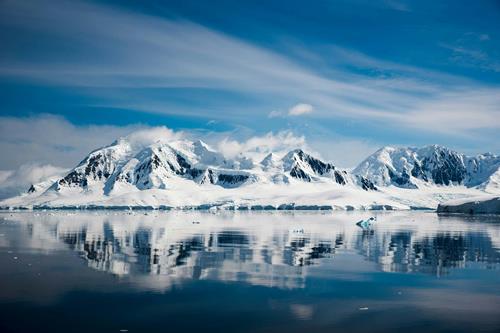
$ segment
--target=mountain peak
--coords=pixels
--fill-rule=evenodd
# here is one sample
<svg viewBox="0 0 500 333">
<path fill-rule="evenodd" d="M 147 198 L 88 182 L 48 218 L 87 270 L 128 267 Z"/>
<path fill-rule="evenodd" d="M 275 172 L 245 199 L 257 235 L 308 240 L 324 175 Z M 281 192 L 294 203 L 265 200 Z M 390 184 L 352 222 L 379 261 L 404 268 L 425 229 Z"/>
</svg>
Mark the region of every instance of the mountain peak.
<svg viewBox="0 0 500 333">
<path fill-rule="evenodd" d="M 214 151 L 209 145 L 200 139 L 198 139 L 193 142 L 193 146 L 196 148 L 203 149 L 211 151 Z"/>
<path fill-rule="evenodd" d="M 279 158 L 275 155 L 277 154 L 270 152 L 272 153 L 270 153 L 264 157 L 260 163 L 263 167 L 267 168 L 278 167 L 279 163 L 280 163 Z"/>
<path fill-rule="evenodd" d="M 434 144 L 419 148 L 405 147 L 396 148 L 390 147 L 383 147 L 362 162 L 352 171 L 357 175 L 370 179 L 380 186 L 387 186 L 392 185 L 407 188 L 416 188 L 423 184 L 475 186 L 483 182 L 497 169 L 500 162 L 500 158 L 492 155 L 482 155 L 475 157 L 468 157 L 441 145 Z"/>
</svg>

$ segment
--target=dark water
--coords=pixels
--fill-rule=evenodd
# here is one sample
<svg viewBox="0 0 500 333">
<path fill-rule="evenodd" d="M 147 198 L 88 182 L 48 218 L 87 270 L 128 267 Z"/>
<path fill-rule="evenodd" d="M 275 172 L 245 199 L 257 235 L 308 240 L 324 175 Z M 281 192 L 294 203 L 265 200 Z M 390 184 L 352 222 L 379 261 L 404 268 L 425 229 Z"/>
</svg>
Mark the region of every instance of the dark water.
<svg viewBox="0 0 500 333">
<path fill-rule="evenodd" d="M 223 214 L 174 212 L 166 213 L 90 213 L 0 213 L 0 332 L 234 332 L 500 332 L 500 217 L 440 217 L 433 213 L 380 213 L 373 230 L 363 231 L 354 224 L 357 220 L 368 217 L 369 213 L 257 213 Z"/>
</svg>

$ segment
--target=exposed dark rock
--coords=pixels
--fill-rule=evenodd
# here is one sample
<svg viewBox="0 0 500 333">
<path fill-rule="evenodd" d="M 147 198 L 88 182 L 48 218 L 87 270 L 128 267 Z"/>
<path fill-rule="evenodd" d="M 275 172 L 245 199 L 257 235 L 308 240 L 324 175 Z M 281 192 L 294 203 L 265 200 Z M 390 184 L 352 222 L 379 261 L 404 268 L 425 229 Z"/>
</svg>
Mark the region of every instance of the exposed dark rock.
<svg viewBox="0 0 500 333">
<path fill-rule="evenodd" d="M 438 205 L 437 212 L 440 213 L 450 213 L 473 214 L 500 214 L 500 197 L 496 197 L 491 199 L 479 200 L 471 200 L 470 202 L 466 202 L 458 204 L 454 204 L 444 203 Z"/>
<path fill-rule="evenodd" d="M 344 171 L 340 172 L 336 170 L 334 171 L 335 179 L 335 181 L 339 184 L 344 185 L 348 182 L 346 181 L 347 173 Z"/>
<path fill-rule="evenodd" d="M 339 171 L 335 169 L 335 166 L 329 163 L 326 163 L 310 155 L 299 149 L 291 152 L 293 161 L 292 167 L 290 171 L 290 175 L 295 178 L 300 179 L 304 181 L 310 182 L 314 179 L 306 171 L 302 169 L 300 165 L 303 164 L 308 165 L 313 172 L 317 176 L 326 176 L 331 175 L 335 180 L 338 184 L 345 185 L 347 182 L 347 173 L 344 171 Z"/>
<path fill-rule="evenodd" d="M 28 190 L 27 192 L 29 193 L 33 193 L 37 191 L 36 190 L 33 184 L 32 184 Z"/>
<path fill-rule="evenodd" d="M 311 181 L 311 177 L 303 170 L 298 166 L 296 165 L 291 169 L 290 174 L 292 177 L 296 178 L 309 182 Z"/>
<path fill-rule="evenodd" d="M 405 169 L 400 176 L 398 175 L 389 168 L 387 168 L 389 176 L 392 182 L 400 186 L 400 187 L 413 188 L 417 188 L 417 186 L 410 181 L 410 176 Z"/>
<path fill-rule="evenodd" d="M 439 149 L 430 157 L 423 159 L 422 164 L 423 171 L 426 171 L 432 175 L 432 179 L 436 184 L 443 185 L 449 185 L 453 183 L 461 184 L 467 176 L 467 171 L 463 159 L 456 153 L 443 149 Z"/>
<path fill-rule="evenodd" d="M 376 191 L 378 190 L 374 183 L 369 180 L 366 178 L 361 176 L 357 176 L 360 182 L 362 189 L 368 191 L 368 190 L 372 190 Z"/>
<path fill-rule="evenodd" d="M 248 175 L 238 174 L 219 174 L 218 177 L 219 182 L 221 182 L 227 184 L 235 184 L 242 183 L 248 180 L 249 178 L 249 176 Z"/>
</svg>

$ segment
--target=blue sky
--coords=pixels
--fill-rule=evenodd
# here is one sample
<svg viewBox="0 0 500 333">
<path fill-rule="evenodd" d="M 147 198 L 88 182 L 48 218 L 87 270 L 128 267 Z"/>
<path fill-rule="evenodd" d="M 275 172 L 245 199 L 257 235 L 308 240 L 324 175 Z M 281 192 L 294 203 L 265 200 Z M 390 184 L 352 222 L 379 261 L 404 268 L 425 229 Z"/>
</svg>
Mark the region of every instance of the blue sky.
<svg viewBox="0 0 500 333">
<path fill-rule="evenodd" d="M 160 126 L 196 133 L 208 139 L 228 137 L 242 141 L 270 133 L 289 132 L 306 139 L 310 147 L 341 166 L 352 166 L 382 145 L 421 145 L 437 143 L 471 154 L 488 151 L 500 154 L 500 3 L 496 1 L 406 1 L 399 0 L 301 1 L 20 1 L 0 1 L 0 152 L 10 158 L 0 164 L 0 169 L 12 169 L 31 161 L 69 167 L 85 154 L 89 148 L 108 143 L 113 135 L 120 135 L 143 126 Z M 47 133 L 44 128 L 66 135 Z"/>
</svg>

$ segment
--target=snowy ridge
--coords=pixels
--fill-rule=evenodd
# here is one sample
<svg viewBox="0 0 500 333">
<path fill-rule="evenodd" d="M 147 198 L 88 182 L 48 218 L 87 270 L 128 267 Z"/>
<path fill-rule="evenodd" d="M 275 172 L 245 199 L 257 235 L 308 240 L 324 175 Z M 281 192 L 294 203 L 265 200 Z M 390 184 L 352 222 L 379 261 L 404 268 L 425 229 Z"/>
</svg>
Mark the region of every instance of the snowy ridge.
<svg viewBox="0 0 500 333">
<path fill-rule="evenodd" d="M 438 145 L 434 145 L 421 148 L 403 148 L 385 147 L 379 150 L 365 160 L 354 170 L 354 174 L 365 177 L 373 181 L 378 186 L 393 186 L 412 189 L 433 185 L 449 186 L 454 185 L 462 185 L 469 188 L 479 186 L 483 188 L 493 188 L 497 183 L 500 166 L 500 156 L 485 154 L 472 157 L 467 156 Z"/>
<path fill-rule="evenodd" d="M 259 162 L 243 155 L 231 160 L 201 141 L 176 140 L 139 144 L 125 136 L 108 146 L 93 151 L 72 170 L 56 181 L 33 185 L 26 194 L 0 202 L 1 208 L 197 208 L 254 209 L 394 209 L 436 208 L 443 201 L 499 192 L 500 158 L 490 154 L 468 157 L 439 146 L 429 146 L 421 148 L 382 148 L 364 161 L 352 172 L 340 169 L 299 149 L 292 150 L 285 154 L 271 153 Z"/>
</svg>

